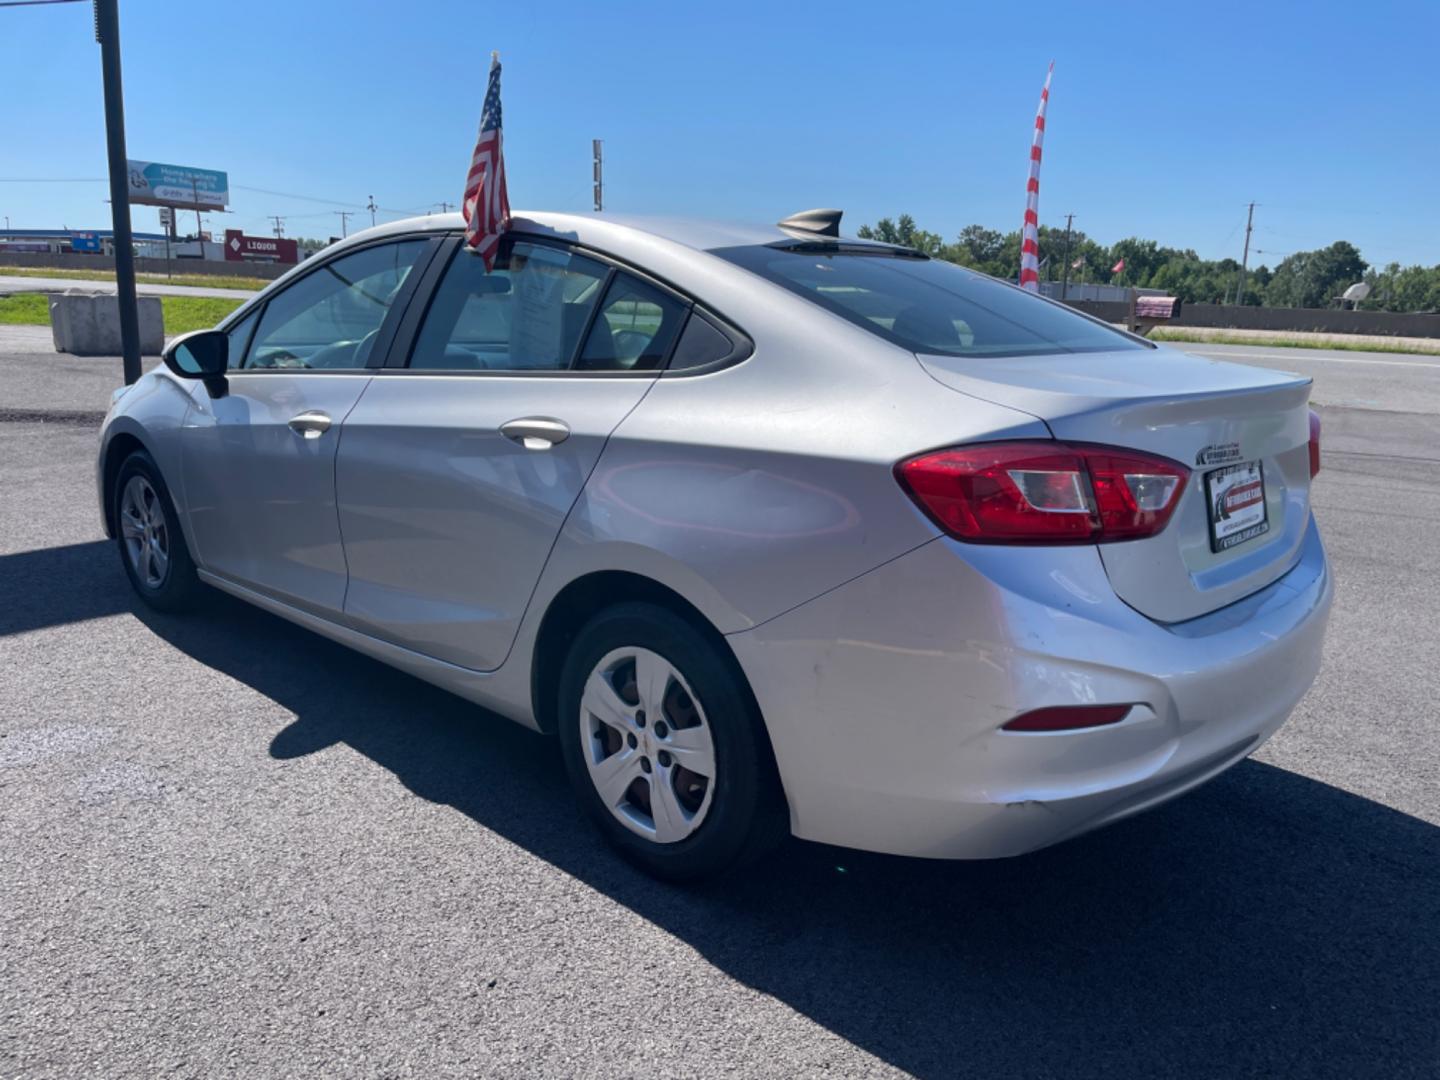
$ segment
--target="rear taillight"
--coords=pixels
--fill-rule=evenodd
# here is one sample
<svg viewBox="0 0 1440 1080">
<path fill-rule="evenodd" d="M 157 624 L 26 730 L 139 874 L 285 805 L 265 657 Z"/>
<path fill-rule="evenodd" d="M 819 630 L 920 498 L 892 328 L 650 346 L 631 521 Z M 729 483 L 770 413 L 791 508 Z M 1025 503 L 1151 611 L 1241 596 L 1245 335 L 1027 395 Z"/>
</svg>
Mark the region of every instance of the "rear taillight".
<svg viewBox="0 0 1440 1080">
<path fill-rule="evenodd" d="M 1125 718 L 1131 710 L 1131 705 L 1101 705 L 1097 706 L 1069 706 L 1045 708 L 1022 714 L 1003 725 L 1003 731 L 1039 732 L 1068 731 L 1114 724 Z"/>
<path fill-rule="evenodd" d="M 1051 442 L 1003 442 L 936 451 L 900 462 L 895 471 L 900 483 L 921 508 L 949 535 L 968 542 L 1050 544 L 1111 542 L 1153 536 L 1165 528 L 1183 491 L 1190 470 L 1175 461 L 1120 448 Z"/>
<path fill-rule="evenodd" d="M 1312 409 L 1309 413 L 1309 453 L 1310 475 L 1312 479 L 1317 475 L 1321 467 L 1321 419 L 1317 412 Z"/>
</svg>

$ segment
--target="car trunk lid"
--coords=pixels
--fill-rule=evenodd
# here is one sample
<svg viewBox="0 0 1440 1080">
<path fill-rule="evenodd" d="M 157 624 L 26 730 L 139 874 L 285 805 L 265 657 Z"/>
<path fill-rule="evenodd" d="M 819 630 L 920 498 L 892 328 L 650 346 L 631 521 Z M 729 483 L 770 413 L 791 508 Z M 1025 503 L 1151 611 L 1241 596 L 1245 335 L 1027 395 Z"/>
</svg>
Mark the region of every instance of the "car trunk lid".
<svg viewBox="0 0 1440 1080">
<path fill-rule="evenodd" d="M 1153 537 L 1098 545 L 1111 585 L 1123 600 L 1152 619 L 1172 624 L 1202 615 L 1260 590 L 1288 571 L 1298 558 L 1309 516 L 1309 378 L 1197 357 L 1164 347 L 1156 349 L 995 358 L 922 355 L 920 361 L 934 379 L 957 391 L 1032 414 L 1045 422 L 1057 439 L 1139 449 L 1178 461 L 1192 471 L 1169 526 Z M 1263 477 L 1263 502 L 1255 482 Z"/>
</svg>

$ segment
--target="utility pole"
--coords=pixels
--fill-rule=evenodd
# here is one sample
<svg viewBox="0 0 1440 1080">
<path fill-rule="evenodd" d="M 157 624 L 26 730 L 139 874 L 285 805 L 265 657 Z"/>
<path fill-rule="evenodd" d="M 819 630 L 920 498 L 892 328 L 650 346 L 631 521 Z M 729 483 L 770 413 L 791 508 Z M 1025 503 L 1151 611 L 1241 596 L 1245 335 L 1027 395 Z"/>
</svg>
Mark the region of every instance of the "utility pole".
<svg viewBox="0 0 1440 1080">
<path fill-rule="evenodd" d="M 368 196 L 369 200 L 366 209 L 368 209 L 371 215 L 372 221 L 372 228 L 376 223 L 375 213 L 378 208 L 374 200 L 373 194 Z"/>
<path fill-rule="evenodd" d="M 95 38 L 101 48 L 103 89 L 107 135 L 107 150 L 112 213 L 113 240 L 124 381 L 127 385 L 135 383 L 141 375 L 141 362 L 132 235 L 128 189 L 128 172 L 124 125 L 122 80 L 117 0 L 93 0 Z"/>
<path fill-rule="evenodd" d="M 446 201 L 441 201 L 436 204 L 442 213 L 446 213 L 450 211 L 454 205 Z"/>
<path fill-rule="evenodd" d="M 1247 222 L 1244 247 L 1244 252 L 1238 278 L 1235 300 L 1237 306 L 1243 304 L 1243 291 L 1248 262 L 1248 255 L 1253 224 L 1253 213 L 1256 203 L 1252 201 L 1248 207 Z"/>
<path fill-rule="evenodd" d="M 334 211 L 334 213 L 341 217 L 342 223 L 342 239 L 348 235 L 347 230 L 348 217 L 353 215 L 354 211 L 345 210 L 347 211 Z"/>
<path fill-rule="evenodd" d="M 275 235 L 277 239 L 283 238 L 283 225 L 284 217 L 276 215 L 270 215 L 271 220 L 275 222 L 274 229 Z"/>
<path fill-rule="evenodd" d="M 1065 301 L 1068 291 L 1068 280 L 1070 268 L 1070 259 L 1072 224 L 1075 215 L 1071 213 L 1066 213 L 1067 222 L 1065 236 L 1062 275 L 1062 287 L 1061 302 Z"/>
<path fill-rule="evenodd" d="M 592 142 L 593 164 L 593 182 L 594 208 L 595 212 L 601 212 L 603 208 L 603 140 L 593 138 Z"/>
</svg>

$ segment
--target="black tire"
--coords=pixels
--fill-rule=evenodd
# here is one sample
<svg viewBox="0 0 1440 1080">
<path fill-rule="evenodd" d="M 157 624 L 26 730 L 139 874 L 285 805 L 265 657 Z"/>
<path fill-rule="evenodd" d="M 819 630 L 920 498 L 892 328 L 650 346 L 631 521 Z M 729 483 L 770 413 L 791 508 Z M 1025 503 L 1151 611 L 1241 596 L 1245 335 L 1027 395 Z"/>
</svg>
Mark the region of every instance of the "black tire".
<svg viewBox="0 0 1440 1080">
<path fill-rule="evenodd" d="M 715 876 L 757 858 L 788 835 L 788 814 L 763 722 L 752 695 L 733 659 L 720 653 L 723 646 L 670 610 L 649 603 L 619 603 L 597 615 L 576 635 L 560 676 L 558 730 L 566 769 L 581 804 L 609 841 L 629 860 L 655 876 L 674 881 L 689 881 Z M 668 844 L 638 835 L 620 821 L 599 794 L 586 761 L 587 737 L 582 731 L 581 705 L 586 680 L 608 654 L 631 646 L 658 653 L 684 678 L 702 710 L 715 753 L 714 788 L 704 817 L 689 835 Z"/>
<path fill-rule="evenodd" d="M 158 467 L 147 452 L 137 449 L 121 464 L 112 493 L 112 509 L 115 526 L 115 540 L 122 564 L 134 590 L 146 605 L 160 612 L 176 613 L 195 609 L 203 595 L 203 586 L 196 573 L 173 503 Z M 164 523 L 163 540 L 168 563 L 158 583 L 147 578 L 132 556 L 126 535 L 124 509 L 127 489 L 137 477 L 143 479 L 155 496 L 155 503 Z"/>
</svg>

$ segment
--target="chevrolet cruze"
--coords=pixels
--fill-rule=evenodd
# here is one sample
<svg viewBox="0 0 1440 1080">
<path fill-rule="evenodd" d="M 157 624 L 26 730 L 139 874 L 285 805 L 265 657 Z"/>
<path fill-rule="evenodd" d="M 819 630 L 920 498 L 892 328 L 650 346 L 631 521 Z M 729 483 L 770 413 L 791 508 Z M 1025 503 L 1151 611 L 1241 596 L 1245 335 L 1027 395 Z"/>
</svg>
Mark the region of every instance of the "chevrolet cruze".
<svg viewBox="0 0 1440 1080">
<path fill-rule="evenodd" d="M 1308 498 L 1319 463 L 1319 431 L 1305 378 L 1197 358 L 1153 344 L 996 280 L 897 246 L 840 237 L 837 212 L 811 212 L 768 227 L 543 213 L 517 215 L 492 270 L 462 245 L 458 215 L 400 222 L 358 234 L 298 266 L 213 329 L 172 342 L 161 366 L 118 395 L 102 431 L 97 473 L 103 517 L 138 596 L 159 610 L 181 610 L 215 587 L 541 731 L 554 733 L 583 807 L 613 843 L 652 872 L 679 879 L 724 871 L 786 835 L 870 850 L 947 859 L 1013 856 L 1089 831 L 1183 793 L 1248 756 L 1279 727 L 1315 677 L 1333 588 Z"/>
</svg>

